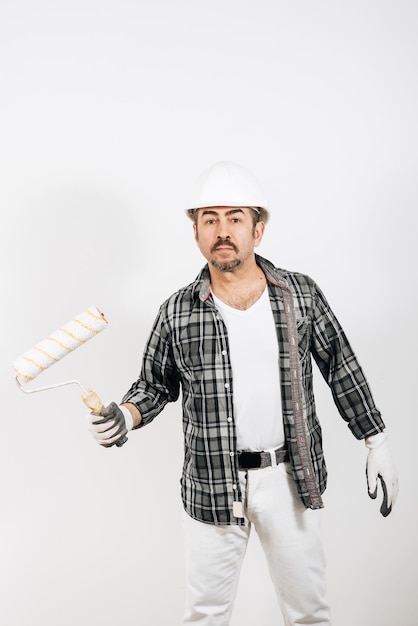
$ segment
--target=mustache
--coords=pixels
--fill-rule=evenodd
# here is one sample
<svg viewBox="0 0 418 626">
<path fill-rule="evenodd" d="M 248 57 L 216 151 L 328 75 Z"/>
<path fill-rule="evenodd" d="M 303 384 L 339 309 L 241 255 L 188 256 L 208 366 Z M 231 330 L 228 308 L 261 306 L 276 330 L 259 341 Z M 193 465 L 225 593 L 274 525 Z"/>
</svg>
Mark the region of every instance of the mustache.
<svg viewBox="0 0 418 626">
<path fill-rule="evenodd" d="M 220 247 L 229 247 L 235 251 L 235 252 L 239 252 L 236 246 L 228 239 L 219 239 L 213 246 L 210 251 L 213 252 L 219 248 Z"/>
</svg>

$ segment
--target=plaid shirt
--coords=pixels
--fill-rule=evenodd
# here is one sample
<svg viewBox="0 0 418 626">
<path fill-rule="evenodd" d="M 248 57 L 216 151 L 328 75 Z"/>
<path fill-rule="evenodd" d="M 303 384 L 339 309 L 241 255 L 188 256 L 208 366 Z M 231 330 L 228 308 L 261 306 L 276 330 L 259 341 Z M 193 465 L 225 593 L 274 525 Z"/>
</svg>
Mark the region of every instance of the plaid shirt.
<svg viewBox="0 0 418 626">
<path fill-rule="evenodd" d="M 243 501 L 239 486 L 233 396 L 233 381 L 226 326 L 211 297 L 209 268 L 205 266 L 193 283 L 175 293 L 161 306 L 146 346 L 140 376 L 121 401 L 135 404 L 142 416 L 141 427 L 151 422 L 168 403 L 178 399 L 181 387 L 182 396 L 185 455 L 181 483 L 183 505 L 190 516 L 204 522 L 218 524 L 244 524 L 244 520 L 233 516 L 233 502 Z M 322 446 L 321 428 L 316 415 L 312 381 L 312 355 L 331 390 L 337 409 L 357 439 L 383 431 L 384 424 L 374 404 L 366 379 L 340 325 L 316 283 L 306 275 L 280 270 L 264 259 L 256 255 L 257 262 L 265 273 L 278 339 L 283 422 L 292 471 L 299 495 L 305 506 L 314 509 L 323 507 L 321 495 L 325 491 L 327 475 Z"/>
</svg>

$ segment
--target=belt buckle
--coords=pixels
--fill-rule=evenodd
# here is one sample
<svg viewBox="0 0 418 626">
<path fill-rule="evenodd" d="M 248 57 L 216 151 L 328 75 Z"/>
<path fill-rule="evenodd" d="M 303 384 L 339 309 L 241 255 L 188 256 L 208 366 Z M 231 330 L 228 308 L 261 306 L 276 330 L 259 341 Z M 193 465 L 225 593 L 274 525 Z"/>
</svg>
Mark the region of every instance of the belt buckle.
<svg viewBox="0 0 418 626">
<path fill-rule="evenodd" d="M 254 452 L 244 451 L 239 453 L 239 466 L 243 469 L 255 469 L 260 468 L 261 464 L 261 452 Z"/>
</svg>

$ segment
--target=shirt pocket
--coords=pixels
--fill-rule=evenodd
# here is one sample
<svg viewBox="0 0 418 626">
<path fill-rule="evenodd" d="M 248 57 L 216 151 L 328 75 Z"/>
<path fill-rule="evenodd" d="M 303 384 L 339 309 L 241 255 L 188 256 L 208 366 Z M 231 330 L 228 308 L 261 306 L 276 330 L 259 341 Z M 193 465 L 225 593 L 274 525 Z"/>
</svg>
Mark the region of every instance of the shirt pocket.
<svg viewBox="0 0 418 626">
<path fill-rule="evenodd" d="M 305 316 L 296 320 L 297 331 L 298 349 L 300 362 L 305 359 L 309 353 L 310 349 L 311 323 L 309 316 Z"/>
</svg>

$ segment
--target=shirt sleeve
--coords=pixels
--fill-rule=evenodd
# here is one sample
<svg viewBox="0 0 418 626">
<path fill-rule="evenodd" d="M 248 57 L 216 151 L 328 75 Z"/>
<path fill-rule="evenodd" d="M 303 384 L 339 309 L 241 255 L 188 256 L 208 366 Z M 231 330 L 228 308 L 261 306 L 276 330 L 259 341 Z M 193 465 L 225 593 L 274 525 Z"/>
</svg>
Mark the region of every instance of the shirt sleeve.
<svg viewBox="0 0 418 626">
<path fill-rule="evenodd" d="M 347 423 L 354 436 L 358 439 L 380 432 L 385 428 L 380 412 L 375 406 L 371 391 L 361 367 L 342 328 L 319 287 L 315 284 L 314 312 L 312 342 L 312 354 L 324 378 L 331 389 L 334 401 L 340 414 Z"/>
<path fill-rule="evenodd" d="M 179 398 L 180 380 L 173 356 L 169 327 L 165 321 L 163 309 L 161 308 L 153 326 L 144 351 L 140 376 L 132 385 L 128 392 L 123 397 L 122 402 L 133 403 L 141 413 L 142 419 L 139 427 L 147 425 L 161 412 L 168 402 L 174 402 Z"/>
</svg>

